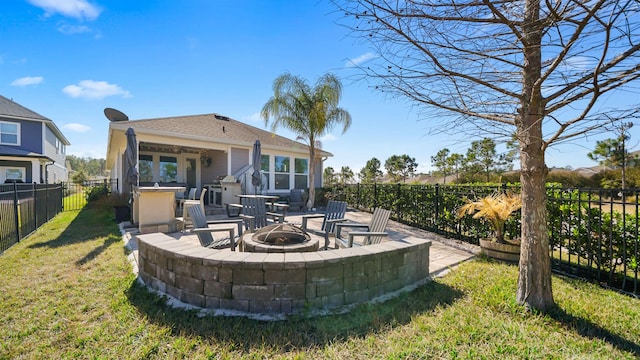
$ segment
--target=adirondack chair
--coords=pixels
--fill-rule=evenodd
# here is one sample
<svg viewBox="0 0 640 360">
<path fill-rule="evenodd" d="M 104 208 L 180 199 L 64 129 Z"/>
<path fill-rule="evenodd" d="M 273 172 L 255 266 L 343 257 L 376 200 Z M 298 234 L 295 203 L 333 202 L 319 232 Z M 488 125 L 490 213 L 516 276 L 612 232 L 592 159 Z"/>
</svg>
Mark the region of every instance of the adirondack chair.
<svg viewBox="0 0 640 360">
<path fill-rule="evenodd" d="M 197 235 L 200 243 L 203 247 L 213 248 L 217 249 L 230 247 L 232 251 L 235 251 L 236 244 L 234 233 L 236 226 L 238 231 L 238 237 L 241 238 L 242 234 L 242 219 L 207 221 L 205 216 L 200 206 L 188 206 L 188 213 L 193 222 L 194 227 L 190 232 Z M 217 239 L 213 237 L 212 232 L 228 232 L 230 236 Z M 211 225 L 215 225 L 215 227 L 210 227 Z"/>
<path fill-rule="evenodd" d="M 388 222 L 391 212 L 388 210 L 380 208 L 376 208 L 372 216 L 370 224 L 350 223 L 340 223 L 336 224 L 335 248 L 344 247 L 349 247 L 376 244 L 380 243 L 383 237 L 388 236 L 388 233 L 384 232 Z M 343 238 L 341 235 L 341 231 L 344 227 L 366 229 L 366 231 L 350 231 L 347 238 Z M 354 237 L 364 237 L 365 239 L 360 243 L 354 241 Z"/>
<path fill-rule="evenodd" d="M 242 205 L 242 211 L 239 217 L 244 220 L 245 226 L 248 231 L 252 232 L 269 224 L 268 221 L 270 217 L 273 222 L 283 223 L 285 218 L 285 214 L 267 211 L 265 198 L 257 197 L 246 197 L 241 199 Z"/>
<path fill-rule="evenodd" d="M 343 201 L 339 201 L 329 200 L 324 214 L 308 214 L 302 216 L 302 230 L 308 231 L 316 233 L 325 237 L 325 244 L 324 249 L 327 250 L 329 245 L 329 235 L 334 232 L 335 226 L 337 223 L 346 221 L 348 220 L 344 218 L 347 206 L 347 203 Z M 314 218 L 323 218 L 322 224 L 319 230 L 317 229 L 312 229 L 308 227 L 308 220 Z"/>
</svg>

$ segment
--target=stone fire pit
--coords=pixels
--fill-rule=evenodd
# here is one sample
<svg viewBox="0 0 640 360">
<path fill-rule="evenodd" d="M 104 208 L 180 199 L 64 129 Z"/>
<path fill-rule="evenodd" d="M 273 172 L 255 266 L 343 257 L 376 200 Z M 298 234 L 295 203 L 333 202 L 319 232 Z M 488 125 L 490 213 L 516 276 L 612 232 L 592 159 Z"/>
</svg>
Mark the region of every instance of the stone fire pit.
<svg viewBox="0 0 640 360">
<path fill-rule="evenodd" d="M 275 253 L 298 252 L 309 252 L 318 251 L 319 247 L 319 237 L 314 235 L 313 236 L 307 233 L 300 228 L 290 224 L 272 224 L 264 227 L 253 233 L 245 233 L 242 238 L 245 252 L 260 252 Z"/>
</svg>

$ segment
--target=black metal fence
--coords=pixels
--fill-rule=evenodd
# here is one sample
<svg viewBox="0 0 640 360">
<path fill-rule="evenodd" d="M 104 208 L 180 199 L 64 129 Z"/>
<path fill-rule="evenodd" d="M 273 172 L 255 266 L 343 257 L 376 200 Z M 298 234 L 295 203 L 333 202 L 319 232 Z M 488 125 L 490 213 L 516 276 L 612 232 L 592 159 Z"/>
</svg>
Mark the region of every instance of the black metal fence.
<svg viewBox="0 0 640 360">
<path fill-rule="evenodd" d="M 25 184 L 17 183 L 0 185 L 0 254 L 33 232 L 60 212 L 64 210 L 80 210 L 86 205 L 88 196 L 97 189 L 99 193 L 113 191 L 118 189 L 118 180 L 107 180 L 105 181 L 89 181 L 82 184 L 68 183 L 46 184 Z"/>
<path fill-rule="evenodd" d="M 0 185 L 0 253 L 2 253 L 11 246 L 30 234 L 42 225 L 59 213 L 62 209 L 63 184 L 21 184 L 15 183 L 11 184 Z"/>
<path fill-rule="evenodd" d="M 104 180 L 97 180 L 85 181 L 81 184 L 67 182 L 63 183 L 64 189 L 64 199 L 63 208 L 65 211 L 70 210 L 80 210 L 87 204 L 87 200 L 93 196 L 98 197 L 104 194 L 107 194 L 113 192 L 118 192 L 118 188 L 119 184 L 117 179 L 106 179 Z"/>
<path fill-rule="evenodd" d="M 639 236 L 640 189 L 563 189 L 559 187 L 547 187 L 550 248 L 554 269 L 586 278 L 635 294 L 640 294 L 638 275 L 640 265 Z M 321 189 L 327 198 L 346 200 L 351 207 L 369 211 L 379 206 L 392 210 L 392 219 L 409 225 L 477 245 L 480 238 L 488 236 L 490 232 L 488 224 L 468 216 L 460 219 L 456 215 L 457 210 L 467 199 L 476 199 L 498 191 L 512 190 L 519 191 L 519 187 L 503 185 L 492 186 L 454 185 L 360 184 L 348 186 Z M 520 233 L 520 217 L 517 213 L 506 225 L 506 232 L 516 238 Z"/>
</svg>

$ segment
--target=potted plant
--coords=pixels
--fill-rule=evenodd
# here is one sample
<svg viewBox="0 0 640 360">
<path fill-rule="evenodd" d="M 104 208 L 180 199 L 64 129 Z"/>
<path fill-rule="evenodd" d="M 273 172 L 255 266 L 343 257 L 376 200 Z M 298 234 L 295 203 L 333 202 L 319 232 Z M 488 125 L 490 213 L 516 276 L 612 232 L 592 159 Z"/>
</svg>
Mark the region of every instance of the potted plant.
<svg viewBox="0 0 640 360">
<path fill-rule="evenodd" d="M 520 253 L 520 240 L 505 239 L 505 223 L 514 212 L 521 208 L 522 204 L 522 200 L 521 195 L 508 192 L 497 192 L 476 201 L 472 201 L 468 200 L 466 204 L 459 208 L 457 214 L 459 218 L 468 215 L 473 215 L 473 219 L 484 219 L 489 223 L 494 233 L 494 237 L 489 239 L 480 239 L 480 245 L 483 253 L 488 256 L 508 261 L 518 261 Z"/>
<path fill-rule="evenodd" d="M 129 196 L 126 194 L 112 193 L 109 197 L 109 201 L 114 209 L 115 219 L 118 223 L 125 221 L 129 221 L 131 218 L 131 210 L 129 204 Z"/>
</svg>

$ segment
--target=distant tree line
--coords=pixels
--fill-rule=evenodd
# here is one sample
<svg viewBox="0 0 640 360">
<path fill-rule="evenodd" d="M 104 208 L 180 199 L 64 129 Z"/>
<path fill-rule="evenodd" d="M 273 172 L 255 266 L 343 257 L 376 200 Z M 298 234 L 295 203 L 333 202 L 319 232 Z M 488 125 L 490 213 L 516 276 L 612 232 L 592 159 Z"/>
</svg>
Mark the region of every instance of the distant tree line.
<svg viewBox="0 0 640 360">
<path fill-rule="evenodd" d="M 431 164 L 435 170 L 431 175 L 442 179 L 441 183 L 500 182 L 520 182 L 520 171 L 513 171 L 513 164 L 518 154 L 517 143 L 513 141 L 506 142 L 506 150 L 499 152 L 495 141 L 489 138 L 484 139 L 471 142 L 470 146 L 465 153 L 453 153 L 447 148 L 440 149 L 435 155 L 431 156 Z M 633 122 L 619 122 L 611 130 L 617 137 L 596 142 L 595 149 L 586 155 L 592 160 L 597 161 L 606 169 L 591 175 L 585 175 L 574 172 L 570 167 L 563 169 L 552 169 L 548 176 L 547 182 L 560 183 L 568 187 L 583 187 L 626 188 L 640 186 L 640 160 L 637 154 L 631 152 L 629 129 L 633 126 Z M 343 166 L 338 173 L 331 167 L 324 168 L 324 186 L 342 185 L 356 182 L 356 175 L 360 183 L 373 183 L 388 180 L 395 182 L 406 182 L 407 178 L 415 175 L 417 165 L 415 158 L 405 155 L 392 155 L 384 163 L 385 174 L 382 170 L 382 162 L 375 157 L 371 158 L 357 175 L 347 166 Z"/>
<path fill-rule="evenodd" d="M 87 157 L 78 157 L 74 155 L 67 155 L 66 159 L 72 171 L 72 181 L 76 183 L 81 183 L 87 180 L 106 175 L 105 163 L 105 159 L 98 159 Z"/>
</svg>

